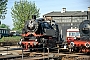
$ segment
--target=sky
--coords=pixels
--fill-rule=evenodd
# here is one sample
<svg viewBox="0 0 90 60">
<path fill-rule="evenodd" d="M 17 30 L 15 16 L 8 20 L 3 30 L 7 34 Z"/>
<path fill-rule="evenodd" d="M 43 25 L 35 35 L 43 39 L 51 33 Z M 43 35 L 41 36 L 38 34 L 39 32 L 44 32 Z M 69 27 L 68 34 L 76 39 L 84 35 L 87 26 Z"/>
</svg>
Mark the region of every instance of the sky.
<svg viewBox="0 0 90 60">
<path fill-rule="evenodd" d="M 38 9 L 39 8 L 40 9 L 39 13 L 40 11 L 40 17 L 44 16 L 43 15 L 53 11 L 62 11 L 62 8 L 66 8 L 66 11 L 87 11 L 88 9 L 89 6 L 90 8 L 90 0 L 27 0 L 29 3 L 29 1 L 34 2 L 35 2 L 35 3 Z M 15 1 L 19 1 L 20 0 L 8 0 L 7 7 L 7 12 L 6 17 L 3 21 L 2 19 L 1 22 L 2 24 L 6 24 L 6 25 L 10 26 L 11 30 L 13 27 L 13 23 L 11 15 L 11 9 L 14 5 L 14 3 Z"/>
</svg>

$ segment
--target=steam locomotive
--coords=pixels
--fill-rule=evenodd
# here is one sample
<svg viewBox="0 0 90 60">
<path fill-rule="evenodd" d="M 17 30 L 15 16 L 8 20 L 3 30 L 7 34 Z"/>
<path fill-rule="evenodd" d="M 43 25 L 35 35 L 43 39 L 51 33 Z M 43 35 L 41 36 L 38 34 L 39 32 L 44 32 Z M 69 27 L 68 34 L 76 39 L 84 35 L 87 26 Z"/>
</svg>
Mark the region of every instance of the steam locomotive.
<svg viewBox="0 0 90 60">
<path fill-rule="evenodd" d="M 86 53 L 90 52 L 90 20 L 85 20 L 81 22 L 79 26 L 79 28 L 80 38 L 78 40 L 76 36 L 76 40 L 75 38 L 74 40 L 70 42 L 69 46 L 69 50 L 72 52 L 73 51 L 78 52 L 82 52 Z"/>
<path fill-rule="evenodd" d="M 22 38 L 20 40 L 20 42 L 19 42 L 22 47 L 27 50 L 27 49 L 34 48 L 42 48 L 43 46 L 44 43 L 44 47 L 55 47 L 57 43 L 59 40 L 59 32 L 58 25 L 54 22 L 56 21 L 50 20 L 46 20 L 42 18 L 38 18 L 37 20 L 35 15 L 33 15 L 31 20 L 27 20 L 25 23 L 24 28 L 22 30 Z"/>
</svg>

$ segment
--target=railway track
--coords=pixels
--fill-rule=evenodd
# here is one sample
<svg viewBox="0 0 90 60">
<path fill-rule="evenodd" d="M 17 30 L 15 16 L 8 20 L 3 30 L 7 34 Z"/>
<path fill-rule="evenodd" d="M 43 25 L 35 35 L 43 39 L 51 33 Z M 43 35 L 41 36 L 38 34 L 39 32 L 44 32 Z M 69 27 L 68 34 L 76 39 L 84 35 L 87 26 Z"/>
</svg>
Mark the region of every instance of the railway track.
<svg viewBox="0 0 90 60">
<path fill-rule="evenodd" d="M 32 57 L 35 57 L 33 58 L 29 58 L 30 60 L 34 59 L 32 60 L 41 60 L 46 59 L 46 60 L 50 59 L 59 60 L 90 60 L 90 55 L 87 55 L 80 53 L 67 54 L 62 52 L 62 53 L 57 54 L 59 53 L 51 53 L 47 54 L 49 53 L 44 53 L 44 56 L 43 53 L 31 53 L 33 54 Z M 37 55 L 38 55 L 38 56 L 37 57 Z M 30 56 L 30 57 L 31 57 L 32 56 Z"/>
<path fill-rule="evenodd" d="M 16 52 L 20 54 L 18 55 L 11 55 L 7 54 L 9 55 L 0 56 L 0 60 L 48 60 L 52 59 L 57 60 L 90 60 L 90 54 L 78 53 L 72 53 L 64 52 L 56 50 L 51 51 L 49 52 L 50 51 L 45 52 L 37 51 L 38 52 L 34 51 L 29 52 L 31 51 L 23 51 L 23 55 L 22 53 L 22 50 L 16 51 L 16 47 L 15 50 L 14 52 Z M 7 50 L 3 50 L 6 51 L 7 51 Z M 13 48 L 12 50 L 14 50 Z M 11 49 L 10 50 L 11 52 Z M 2 51 L 2 50 L 1 49 L 1 51 Z M 8 51 L 8 52 L 9 52 L 10 51 Z"/>
</svg>

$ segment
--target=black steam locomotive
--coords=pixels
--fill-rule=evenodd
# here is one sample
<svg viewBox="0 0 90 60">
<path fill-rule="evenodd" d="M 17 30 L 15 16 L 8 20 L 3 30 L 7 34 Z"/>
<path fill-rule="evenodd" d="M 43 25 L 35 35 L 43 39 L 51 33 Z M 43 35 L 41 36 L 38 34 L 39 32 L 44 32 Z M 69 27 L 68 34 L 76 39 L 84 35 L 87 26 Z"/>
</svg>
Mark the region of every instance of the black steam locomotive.
<svg viewBox="0 0 90 60">
<path fill-rule="evenodd" d="M 84 21 L 80 23 L 79 30 L 81 39 L 84 40 L 90 40 L 90 20 L 84 20 Z"/>
<path fill-rule="evenodd" d="M 43 43 L 45 47 L 55 47 L 57 43 L 59 40 L 59 32 L 58 25 L 54 22 L 56 21 L 50 20 L 46 20 L 42 18 L 38 18 L 37 20 L 35 15 L 33 18 L 34 19 L 28 20 L 26 21 L 24 27 L 22 31 L 22 37 L 20 43 L 23 47 L 23 48 L 27 49 L 37 47 L 35 48 L 42 47 L 43 47 Z"/>
</svg>

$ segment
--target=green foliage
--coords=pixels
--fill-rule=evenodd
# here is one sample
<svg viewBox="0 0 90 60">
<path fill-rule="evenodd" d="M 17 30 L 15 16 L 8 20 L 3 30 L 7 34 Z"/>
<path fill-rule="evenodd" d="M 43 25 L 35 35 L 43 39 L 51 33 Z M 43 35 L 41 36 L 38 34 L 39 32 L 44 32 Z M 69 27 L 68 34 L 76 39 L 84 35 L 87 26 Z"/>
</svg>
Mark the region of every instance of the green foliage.
<svg viewBox="0 0 90 60">
<path fill-rule="evenodd" d="M 5 15 L 7 10 L 5 9 L 7 9 L 6 5 L 7 5 L 8 0 L 0 0 L 0 19 L 5 19 Z"/>
<path fill-rule="evenodd" d="M 0 28 L 5 28 L 10 29 L 8 25 L 2 24 L 1 23 Z"/>
<path fill-rule="evenodd" d="M 0 42 L 13 42 L 11 43 L 15 42 L 19 42 L 21 37 L 19 36 L 15 36 L 17 37 L 2 37 L 2 39 L 0 39 Z"/>
<path fill-rule="evenodd" d="M 13 29 L 16 30 L 22 30 L 22 29 L 24 26 L 25 21 L 31 19 L 32 15 L 37 15 L 35 16 L 39 17 L 39 10 L 36 6 L 35 3 L 30 1 L 29 3 L 27 0 L 20 0 L 20 2 L 15 1 L 14 5 L 11 10 L 12 10 L 11 14 L 13 19 L 14 27 Z"/>
</svg>

